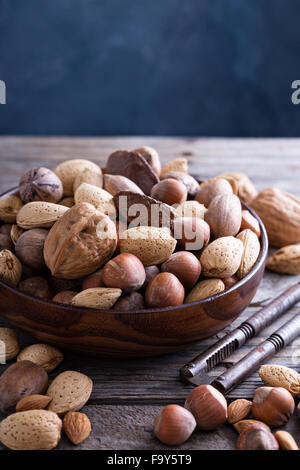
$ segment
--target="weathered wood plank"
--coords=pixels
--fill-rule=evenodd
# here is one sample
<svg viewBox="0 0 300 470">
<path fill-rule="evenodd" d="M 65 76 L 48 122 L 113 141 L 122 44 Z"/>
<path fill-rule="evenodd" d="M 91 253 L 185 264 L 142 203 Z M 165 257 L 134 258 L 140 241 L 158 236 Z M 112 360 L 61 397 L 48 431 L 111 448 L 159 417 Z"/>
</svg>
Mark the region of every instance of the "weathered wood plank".
<svg viewBox="0 0 300 470">
<path fill-rule="evenodd" d="M 102 138 L 38 138 L 0 137 L 0 192 L 16 185 L 20 177 L 28 168 L 41 165 L 52 167 L 65 158 L 89 158 L 103 165 L 108 155 L 117 148 L 135 148 L 141 145 L 151 145 L 158 149 L 163 162 L 182 155 L 188 158 L 192 173 L 198 174 L 204 179 L 225 171 L 244 171 L 251 177 L 259 189 L 273 185 L 300 195 L 300 139 L 211 139 L 132 137 Z M 182 404 L 191 387 L 181 383 L 178 377 L 178 369 L 202 350 L 208 347 L 217 338 L 211 338 L 181 352 L 158 358 L 133 360 L 120 362 L 83 357 L 66 352 L 64 362 L 52 377 L 62 370 L 74 369 L 90 375 L 94 381 L 94 390 L 90 401 L 85 410 L 92 420 L 93 430 L 91 437 L 77 449 L 165 449 L 152 435 L 153 418 L 161 405 L 173 402 Z M 261 286 L 251 305 L 232 326 L 236 326 L 261 306 L 298 280 L 300 276 L 280 276 L 267 272 Z M 229 449 L 235 446 L 236 432 L 227 424 L 214 433 L 196 433 L 190 441 L 179 448 L 186 449 Z M 297 306 L 268 328 L 259 337 L 253 339 L 229 358 L 211 374 L 212 379 L 241 357 L 300 310 Z M 300 339 L 278 353 L 270 362 L 291 366 L 300 372 Z M 251 398 L 255 388 L 262 384 L 256 372 L 227 396 L 231 400 L 238 397 Z M 286 428 L 300 439 L 299 422 L 295 415 Z M 22 347 L 35 341 L 22 334 Z M 58 448 L 75 448 L 64 439 Z M 1 373 L 6 366 L 0 366 Z"/>
</svg>

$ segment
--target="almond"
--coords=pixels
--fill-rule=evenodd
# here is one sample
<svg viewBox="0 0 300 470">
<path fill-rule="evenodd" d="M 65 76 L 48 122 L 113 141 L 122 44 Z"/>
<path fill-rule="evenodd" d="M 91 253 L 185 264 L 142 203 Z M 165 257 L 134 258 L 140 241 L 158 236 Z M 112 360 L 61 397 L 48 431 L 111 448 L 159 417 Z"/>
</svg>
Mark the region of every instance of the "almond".
<svg viewBox="0 0 300 470">
<path fill-rule="evenodd" d="M 97 187 L 102 188 L 103 184 L 103 179 L 102 170 L 99 168 L 95 169 L 94 167 L 92 168 L 88 168 L 82 169 L 84 170 L 76 175 L 73 185 L 73 189 L 74 195 L 78 187 L 83 183 L 87 183 Z"/>
<path fill-rule="evenodd" d="M 266 266 L 270 271 L 272 271 L 283 274 L 288 274 L 295 275 L 300 274 L 300 245 L 288 245 L 275 252 L 268 260 Z"/>
<path fill-rule="evenodd" d="M 82 174 L 85 169 L 89 169 L 97 173 L 101 173 L 101 170 L 98 165 L 88 160 L 82 159 L 74 159 L 65 161 L 58 165 L 54 171 L 57 176 L 59 177 L 63 184 L 64 196 L 73 196 L 73 188 L 75 180 L 78 174 Z"/>
<path fill-rule="evenodd" d="M 117 243 L 117 237 L 115 224 L 109 217 L 96 210 L 91 204 L 85 203 L 77 204 L 67 211 L 64 215 L 51 229 L 46 239 L 44 247 L 44 256 L 45 262 L 54 277 L 65 279 L 78 279 L 83 276 L 93 273 L 98 269 L 111 257 L 115 250 Z"/>
<path fill-rule="evenodd" d="M 227 179 L 231 183 L 232 179 L 234 180 L 237 187 L 237 191 L 236 193 L 241 200 L 247 204 L 249 204 L 257 195 L 257 191 L 254 185 L 251 181 L 246 174 L 242 173 L 228 172 L 218 176 L 225 179 Z"/>
<path fill-rule="evenodd" d="M 118 288 L 98 287 L 100 288 L 89 288 L 84 290 L 73 297 L 71 301 L 71 305 L 81 307 L 85 307 L 106 310 L 111 308 L 116 302 L 122 294 L 122 290 Z"/>
<path fill-rule="evenodd" d="M 16 256 L 9 250 L 4 250 L 0 251 L 0 280 L 12 286 L 16 287 L 21 279 L 22 273 L 22 266 L 20 262 Z"/>
<path fill-rule="evenodd" d="M 236 238 L 242 241 L 244 247 L 240 266 L 237 272 L 238 279 L 243 279 L 251 270 L 255 264 L 258 258 L 260 251 L 260 243 L 258 237 L 251 229 L 247 229 L 241 232 Z"/>
<path fill-rule="evenodd" d="M 56 348 L 52 346 L 45 344 L 33 344 L 23 349 L 18 356 L 17 361 L 27 360 L 32 362 L 38 365 L 43 368 L 46 372 L 50 373 L 62 362 L 63 358 L 63 354 Z"/>
<path fill-rule="evenodd" d="M 248 428 L 253 425 L 259 424 L 259 425 L 263 426 L 266 430 L 271 431 L 269 426 L 262 422 L 257 420 L 250 419 L 248 420 L 242 420 L 235 423 L 233 423 L 234 428 L 241 434 L 242 433 Z"/>
<path fill-rule="evenodd" d="M 132 181 L 124 176 L 118 175 L 113 175 L 105 174 L 104 177 L 104 189 L 113 196 L 120 192 L 121 191 L 129 191 L 133 193 L 144 194 L 142 190 Z"/>
<path fill-rule="evenodd" d="M 19 338 L 17 332 L 10 328 L 0 327 L 0 364 L 9 361 L 17 355 L 19 351 Z"/>
<path fill-rule="evenodd" d="M 91 379 L 87 376 L 78 372 L 72 371 L 65 371 L 57 376 L 53 381 L 49 387 L 46 394 L 48 396 L 52 399 L 47 409 L 60 415 L 64 415 L 69 411 L 77 411 L 81 409 L 89 399 L 92 391 L 93 383 Z"/>
<path fill-rule="evenodd" d="M 76 205 L 77 204 L 85 202 L 91 204 L 100 212 L 104 214 L 109 215 L 114 219 L 116 215 L 116 210 L 114 202 L 113 197 L 110 193 L 101 188 L 92 185 L 87 183 L 82 183 L 76 191 L 74 197 Z"/>
<path fill-rule="evenodd" d="M 185 303 L 193 302 L 207 298 L 222 292 L 225 290 L 225 285 L 221 279 L 208 279 L 199 282 L 196 286 L 192 288 L 192 289 L 185 299 Z"/>
<path fill-rule="evenodd" d="M 280 449 L 283 450 L 299 450 L 299 448 L 293 437 L 290 433 L 286 431 L 280 430 L 275 433 L 275 437 L 279 444 Z"/>
<path fill-rule="evenodd" d="M 70 410 L 65 416 L 63 422 L 64 431 L 71 442 L 76 445 L 84 441 L 89 435 L 91 431 L 91 424 L 89 418 L 83 413 L 75 412 Z"/>
<path fill-rule="evenodd" d="M 237 271 L 240 265 L 244 248 L 242 241 L 230 236 L 228 237 L 222 237 L 214 241 L 205 247 L 200 257 L 200 262 L 202 269 L 202 275 L 209 277 L 225 278 L 233 276 Z"/>
<path fill-rule="evenodd" d="M 24 230 L 16 224 L 14 224 L 11 229 L 10 236 L 13 243 L 15 245 L 18 239 L 24 232 Z"/>
<path fill-rule="evenodd" d="M 23 206 L 23 204 L 20 198 L 21 197 L 19 197 L 15 195 L 10 195 L 12 196 L 8 196 L 0 198 L 0 220 L 6 223 L 14 223 L 16 222 L 16 218 L 18 213 Z"/>
<path fill-rule="evenodd" d="M 67 207 L 57 204 L 40 201 L 35 201 L 24 205 L 20 210 L 17 215 L 16 221 L 18 225 L 22 228 L 26 230 L 36 228 L 49 228 L 68 211 Z"/>
<path fill-rule="evenodd" d="M 61 436 L 62 421 L 54 412 L 43 410 L 27 410 L 29 411 L 18 412 L 9 416 L 0 423 L 0 440 L 7 448 L 14 450 L 50 450 L 57 446 Z"/>
<path fill-rule="evenodd" d="M 242 420 L 247 417 L 250 413 L 251 412 L 252 402 L 248 400 L 242 399 L 238 399 L 234 401 L 228 406 L 228 422 L 232 424 L 237 423 L 237 422 Z"/>
<path fill-rule="evenodd" d="M 224 194 L 215 197 L 209 205 L 208 209 L 205 215 L 205 220 L 210 226 L 213 237 L 218 238 L 228 236 L 235 236 L 239 232 L 241 224 L 241 204 L 239 198 L 233 194 Z"/>
<path fill-rule="evenodd" d="M 34 394 L 22 398 L 17 402 L 16 407 L 16 411 L 19 412 L 23 411 L 32 410 L 45 409 L 48 405 L 52 399 L 46 395 Z"/>
<path fill-rule="evenodd" d="M 267 188 L 259 193 L 255 199 L 251 203 L 251 207 L 255 210 L 262 220 L 266 228 L 270 244 L 275 247 L 282 247 L 288 245 L 300 243 L 300 199 L 277 188 Z"/>
<path fill-rule="evenodd" d="M 290 368 L 284 366 L 273 364 L 261 366 L 259 370 L 259 374 L 262 380 L 266 386 L 277 387 L 282 387 L 286 389 L 294 396 L 300 396 L 300 374 L 294 370 Z"/>
<path fill-rule="evenodd" d="M 246 229 L 249 229 L 253 231 L 258 237 L 258 239 L 261 235 L 261 233 L 260 226 L 256 218 L 247 210 L 242 210 L 242 217 L 241 226 L 240 230 L 242 231 Z"/>
<path fill-rule="evenodd" d="M 164 165 L 162 166 L 160 176 L 161 179 L 168 173 L 172 171 L 180 172 L 188 174 L 188 163 L 187 159 L 183 158 L 177 158 L 173 160 L 172 160 Z"/>
<path fill-rule="evenodd" d="M 120 251 L 131 253 L 138 257 L 145 266 L 149 266 L 163 263 L 165 261 L 169 258 L 174 251 L 176 246 L 176 240 L 171 236 L 170 231 L 166 228 L 162 228 L 142 226 L 131 228 L 123 232 L 122 237 L 120 240 Z"/>
</svg>

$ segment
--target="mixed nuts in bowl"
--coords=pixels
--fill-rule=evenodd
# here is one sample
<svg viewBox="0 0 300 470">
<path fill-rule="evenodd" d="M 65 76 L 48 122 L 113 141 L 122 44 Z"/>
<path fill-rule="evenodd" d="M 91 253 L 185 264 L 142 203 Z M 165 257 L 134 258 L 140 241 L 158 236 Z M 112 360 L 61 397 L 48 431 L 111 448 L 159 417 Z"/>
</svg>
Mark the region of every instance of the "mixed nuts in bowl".
<svg viewBox="0 0 300 470">
<path fill-rule="evenodd" d="M 110 155 L 104 170 L 89 160 L 69 160 L 61 163 L 53 171 L 42 167 L 29 170 L 21 179 L 19 187 L 0 197 L 0 295 L 1 315 L 39 339 L 59 346 L 83 352 L 117 356 L 153 355 L 175 350 L 216 333 L 240 314 L 252 299 L 263 275 L 268 243 L 263 223 L 245 203 L 256 197 L 256 189 L 246 176 L 235 173 L 220 175 L 202 183 L 188 173 L 186 158 L 171 161 L 162 167 L 157 152 L 148 146 L 132 151 L 120 150 Z"/>
</svg>

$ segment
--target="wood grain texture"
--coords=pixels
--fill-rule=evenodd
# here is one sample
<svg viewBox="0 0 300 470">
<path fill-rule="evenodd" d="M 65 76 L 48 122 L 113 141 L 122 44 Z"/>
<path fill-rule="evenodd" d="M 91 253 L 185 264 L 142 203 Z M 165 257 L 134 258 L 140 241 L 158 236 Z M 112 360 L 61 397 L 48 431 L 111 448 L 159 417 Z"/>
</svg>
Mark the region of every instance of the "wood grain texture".
<svg viewBox="0 0 300 470">
<path fill-rule="evenodd" d="M 270 186 L 276 186 L 300 196 L 300 139 L 219 139 L 153 138 L 149 137 L 73 139 L 65 138 L 25 138 L 1 137 L 0 142 L 0 191 L 15 185 L 22 174 L 30 167 L 41 165 L 53 167 L 64 158 L 86 157 L 102 163 L 111 152 L 119 148 L 133 148 L 143 145 L 154 145 L 164 161 L 180 156 L 186 156 L 189 160 L 192 173 L 203 175 L 203 179 L 225 171 L 244 171 L 249 175 L 259 189 Z M 147 449 L 166 448 L 152 438 L 152 422 L 159 406 L 171 403 L 182 404 L 191 387 L 180 382 L 178 375 L 179 368 L 200 352 L 216 341 L 217 337 L 212 337 L 182 351 L 157 358 L 136 359 L 120 362 L 115 360 L 90 358 L 70 353 L 65 353 L 65 359 L 57 371 L 51 374 L 52 379 L 59 371 L 70 369 L 77 370 L 92 376 L 95 388 L 85 412 L 92 418 L 93 433 L 79 448 L 108 449 Z M 251 304 L 236 321 L 231 324 L 228 330 L 236 326 L 263 305 L 300 279 L 300 276 L 278 275 L 267 271 L 262 283 Z M 183 448 L 224 449 L 235 448 L 236 433 L 226 424 L 216 432 L 204 434 L 197 433 Z M 296 313 L 300 313 L 300 306 L 296 306 L 268 327 L 256 338 L 251 339 L 243 348 L 235 353 L 211 373 L 212 379 L 248 352 L 253 346 L 258 344 Z M 300 372 L 300 338 L 271 359 L 269 363 L 277 363 L 293 367 Z M 228 395 L 229 400 L 242 397 L 251 399 L 255 388 L 262 384 L 256 371 Z M 300 434 L 299 421 L 296 414 L 286 427 L 300 444 Z M 21 347 L 33 343 L 33 339 L 22 333 Z M 75 448 L 64 439 L 58 448 Z M 0 373 L 7 367 L 0 365 Z"/>
</svg>

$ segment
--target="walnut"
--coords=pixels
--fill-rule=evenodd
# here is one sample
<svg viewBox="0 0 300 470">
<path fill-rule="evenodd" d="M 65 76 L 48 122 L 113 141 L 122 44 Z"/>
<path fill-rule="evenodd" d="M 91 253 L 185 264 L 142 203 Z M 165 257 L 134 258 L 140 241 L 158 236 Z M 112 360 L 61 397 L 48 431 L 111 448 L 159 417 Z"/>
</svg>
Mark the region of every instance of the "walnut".
<svg viewBox="0 0 300 470">
<path fill-rule="evenodd" d="M 24 174 L 20 181 L 19 188 L 20 195 L 23 202 L 26 203 L 34 201 L 42 201 L 56 203 L 63 197 L 63 188 L 61 180 L 59 179 L 57 175 L 47 168 L 40 167 L 38 168 L 34 168 Z"/>
</svg>

